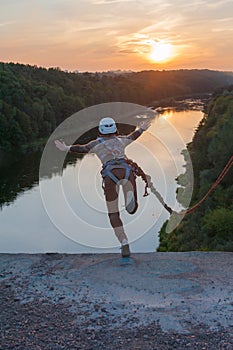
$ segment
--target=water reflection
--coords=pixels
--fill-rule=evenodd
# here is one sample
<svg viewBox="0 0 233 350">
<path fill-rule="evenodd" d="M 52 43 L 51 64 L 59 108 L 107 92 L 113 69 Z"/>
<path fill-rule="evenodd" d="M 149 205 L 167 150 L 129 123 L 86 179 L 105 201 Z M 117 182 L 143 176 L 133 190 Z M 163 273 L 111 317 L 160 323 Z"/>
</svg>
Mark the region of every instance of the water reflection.
<svg viewBox="0 0 233 350">
<path fill-rule="evenodd" d="M 7 161 L 2 164 L 0 174 L 0 206 L 2 209 L 4 205 L 10 205 L 18 196 L 24 192 L 29 190 L 38 184 L 38 170 L 40 162 L 41 153 L 38 152 L 32 155 L 25 157 L 14 158 L 10 159 L 8 157 Z"/>
<path fill-rule="evenodd" d="M 66 160 L 62 180 L 66 198 L 73 211 L 77 213 L 83 223 L 67 238 L 52 224 L 42 204 L 38 185 L 38 171 L 40 159 L 40 153 L 35 155 L 16 160 L 12 165 L 2 168 L 0 177 L 1 181 L 1 202 L 2 209 L 0 213 L 0 252 L 41 252 L 52 251 L 76 253 L 89 252 L 103 252 L 99 247 L 105 247 L 104 252 L 119 252 L 117 242 L 108 222 L 101 185 L 101 179 L 99 175 L 100 163 L 95 156 L 87 155 L 83 159 L 70 155 Z M 127 148 L 127 155 L 138 163 L 147 173 L 151 175 L 154 183 L 171 207 L 177 207 L 175 192 L 176 186 L 175 177 L 183 171 L 184 160 L 180 153 L 184 144 L 190 141 L 194 131 L 203 115 L 200 111 L 185 111 L 179 112 L 168 111 L 153 121 L 150 132 L 145 134 L 137 141 Z M 144 190 L 144 184 L 138 179 L 139 210 L 132 222 L 128 215 L 122 210 L 122 217 L 125 224 L 127 233 L 130 239 L 136 241 L 132 244 L 132 251 L 154 251 L 158 245 L 157 232 L 168 215 L 152 195 L 146 198 L 142 197 Z M 52 183 L 60 183 L 61 178 L 55 161 L 50 173 L 44 180 L 44 184 L 48 192 L 53 190 Z M 171 131 L 174 126 L 183 141 L 177 144 L 177 136 L 173 140 Z M 52 202 L 57 203 L 56 193 L 51 193 Z M 78 234 L 80 243 L 89 244 L 89 248 L 76 243 Z M 90 224 L 91 215 L 91 225 L 96 228 L 88 230 L 86 224 Z M 65 224 L 74 227 L 73 222 L 68 220 Z M 62 209 L 60 214 L 61 222 L 64 219 Z M 137 230 L 137 234 L 135 239 L 135 226 Z M 97 240 L 98 245 L 92 245 Z M 120 203 L 124 202 L 120 196 Z M 83 240 L 79 238 L 83 236 Z"/>
</svg>

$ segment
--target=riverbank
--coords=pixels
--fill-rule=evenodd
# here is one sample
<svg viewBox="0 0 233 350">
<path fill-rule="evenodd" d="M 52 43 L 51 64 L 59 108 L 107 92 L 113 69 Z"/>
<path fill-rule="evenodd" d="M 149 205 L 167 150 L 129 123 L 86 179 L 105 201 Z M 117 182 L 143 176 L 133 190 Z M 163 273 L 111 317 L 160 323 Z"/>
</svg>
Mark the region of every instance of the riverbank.
<svg viewBox="0 0 233 350">
<path fill-rule="evenodd" d="M 191 252 L 189 253 L 164 253 L 132 254 L 131 259 L 122 259 L 116 254 L 86 254 L 80 255 L 58 254 L 0 254 L 1 320 L 1 348 L 6 349 L 116 349 L 233 349 L 233 302 L 232 279 L 233 253 Z"/>
<path fill-rule="evenodd" d="M 189 110 L 200 111 L 204 112 L 206 105 L 209 100 L 211 96 L 211 94 L 207 93 L 206 94 L 188 95 L 181 96 L 176 98 L 166 98 L 158 101 L 154 101 L 151 105 L 151 109 L 152 108 L 156 111 L 161 114 L 169 110 L 184 111 Z"/>
</svg>

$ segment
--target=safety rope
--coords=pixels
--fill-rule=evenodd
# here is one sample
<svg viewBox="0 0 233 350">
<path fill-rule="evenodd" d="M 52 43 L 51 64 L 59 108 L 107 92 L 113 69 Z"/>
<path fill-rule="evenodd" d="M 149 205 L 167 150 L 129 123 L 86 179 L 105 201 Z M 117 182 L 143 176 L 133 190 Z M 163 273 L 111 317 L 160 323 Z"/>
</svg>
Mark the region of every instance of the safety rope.
<svg viewBox="0 0 233 350">
<path fill-rule="evenodd" d="M 148 191 L 146 190 L 152 186 L 153 185 L 151 181 L 151 177 L 150 176 L 145 174 L 145 173 L 139 165 L 135 162 L 130 159 L 127 158 L 126 161 L 132 168 L 133 173 L 137 176 L 142 178 L 142 179 L 145 183 L 146 184 L 145 187 L 144 197 L 149 195 Z"/>
<path fill-rule="evenodd" d="M 153 184 L 151 180 L 151 176 L 147 175 L 137 163 L 129 159 L 127 159 L 127 163 L 132 167 L 134 173 L 138 176 L 142 178 L 142 179 L 145 183 L 146 184 L 145 187 L 144 197 L 149 195 L 147 189 L 150 188 L 151 192 L 156 196 L 159 201 L 170 214 L 170 215 L 174 212 L 164 201 L 162 197 L 158 191 L 156 189 Z"/>
<path fill-rule="evenodd" d="M 201 205 L 212 192 L 222 180 L 226 175 L 230 169 L 233 163 L 233 156 L 231 156 L 231 157 L 226 165 L 217 179 L 203 198 L 193 206 L 185 211 L 186 212 L 182 212 L 182 214 L 188 214 L 192 213 L 195 209 Z"/>
<path fill-rule="evenodd" d="M 137 163 L 136 163 L 131 160 L 127 160 L 128 164 L 130 164 L 133 168 L 137 176 L 141 176 L 143 180 L 146 183 L 144 196 L 146 196 L 149 194 L 146 188 L 150 188 L 151 192 L 156 196 L 159 201 L 167 211 L 171 214 L 182 214 L 180 215 L 188 214 L 192 213 L 196 208 L 200 206 L 213 191 L 226 175 L 230 169 L 233 163 L 233 156 L 231 156 L 231 157 L 226 165 L 215 182 L 211 187 L 204 197 L 193 206 L 190 208 L 181 212 L 182 213 L 178 213 L 169 207 L 164 201 L 162 197 L 158 191 L 156 189 L 151 181 L 151 177 L 150 176 L 145 174 L 143 170 L 139 167 Z"/>
<path fill-rule="evenodd" d="M 156 196 L 159 201 L 170 214 L 170 215 L 174 213 L 177 213 L 169 207 L 164 201 L 162 197 L 158 191 L 156 189 L 152 183 L 152 186 L 150 188 L 152 193 Z"/>
</svg>

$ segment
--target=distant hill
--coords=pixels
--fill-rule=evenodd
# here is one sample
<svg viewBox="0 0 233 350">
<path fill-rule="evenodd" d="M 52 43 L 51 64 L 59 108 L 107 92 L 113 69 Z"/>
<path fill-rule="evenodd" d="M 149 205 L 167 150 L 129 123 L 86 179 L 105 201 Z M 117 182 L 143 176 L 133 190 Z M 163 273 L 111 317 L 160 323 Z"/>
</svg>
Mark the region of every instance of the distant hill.
<svg viewBox="0 0 233 350">
<path fill-rule="evenodd" d="M 92 105 L 107 102 L 129 102 L 144 105 L 149 105 L 161 99 L 174 98 L 184 95 L 193 95 L 201 93 L 211 93 L 217 88 L 228 85 L 233 84 L 233 73 L 205 70 L 146 71 L 138 72 L 117 72 L 117 74 L 101 73 L 93 73 L 65 72 L 57 68 L 46 69 L 41 67 L 10 63 L 0 63 L 0 149 L 9 152 L 20 150 L 25 152 L 32 151 L 38 144 L 49 136 L 58 124 L 75 112 Z"/>
<path fill-rule="evenodd" d="M 166 222 L 160 232 L 160 242 L 159 251 L 179 251 L 202 250 L 233 251 L 233 165 L 230 170 L 218 186 L 204 202 L 192 213 L 186 216 L 177 228 L 170 234 L 166 233 Z M 192 161 L 195 179 L 193 196 L 191 206 L 199 201 L 207 192 L 216 180 L 233 153 L 233 86 L 219 89 L 215 92 L 206 109 L 206 116 L 201 122 L 188 148 Z M 185 174 L 178 177 L 178 183 L 185 183 Z M 185 196 L 185 188 L 183 189 L 184 196 L 179 196 L 180 203 L 183 203 Z M 187 162 L 187 169 L 189 165 Z"/>
</svg>

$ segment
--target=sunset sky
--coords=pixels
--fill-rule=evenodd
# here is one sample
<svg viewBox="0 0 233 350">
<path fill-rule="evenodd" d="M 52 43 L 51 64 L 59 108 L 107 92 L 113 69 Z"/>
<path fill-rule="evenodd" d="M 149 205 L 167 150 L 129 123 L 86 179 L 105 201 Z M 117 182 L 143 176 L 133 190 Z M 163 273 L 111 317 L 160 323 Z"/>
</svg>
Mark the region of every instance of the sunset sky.
<svg viewBox="0 0 233 350">
<path fill-rule="evenodd" d="M 138 71 L 146 69 L 160 69 L 203 68 L 233 71 L 233 0 L 227 0 L 153 0 L 0 0 L 1 9 L 0 14 L 0 61 L 9 62 L 17 62 L 46 67 L 59 67 L 64 70 L 75 71 L 103 71 L 120 69 Z"/>
</svg>

